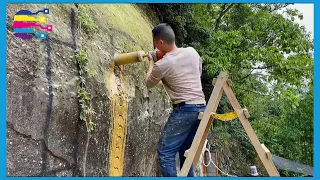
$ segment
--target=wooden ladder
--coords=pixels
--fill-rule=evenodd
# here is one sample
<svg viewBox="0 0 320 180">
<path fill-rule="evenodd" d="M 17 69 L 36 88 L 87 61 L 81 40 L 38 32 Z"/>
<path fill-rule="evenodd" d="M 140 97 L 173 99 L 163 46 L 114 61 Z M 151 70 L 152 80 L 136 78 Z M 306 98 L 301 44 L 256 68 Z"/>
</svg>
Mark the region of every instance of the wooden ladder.
<svg viewBox="0 0 320 180">
<path fill-rule="evenodd" d="M 250 140 L 269 175 L 270 176 L 280 176 L 272 160 L 272 156 L 269 150 L 262 144 L 260 144 L 259 140 L 253 129 L 248 121 L 249 115 L 248 111 L 242 109 L 231 88 L 231 81 L 228 80 L 228 74 L 225 72 L 221 72 L 218 77 L 218 78 L 213 80 L 214 89 L 213 90 L 205 110 L 203 113 L 199 114 L 199 119 L 201 119 L 199 126 L 194 139 L 190 148 L 185 152 L 186 159 L 180 172 L 177 176 L 187 176 L 188 173 L 193 162 L 194 166 L 196 166 L 199 160 L 200 155 L 206 139 L 208 135 L 210 127 L 214 118 L 214 114 L 216 111 L 221 98 L 224 91 L 230 102 L 242 125 L 250 139 Z"/>
</svg>

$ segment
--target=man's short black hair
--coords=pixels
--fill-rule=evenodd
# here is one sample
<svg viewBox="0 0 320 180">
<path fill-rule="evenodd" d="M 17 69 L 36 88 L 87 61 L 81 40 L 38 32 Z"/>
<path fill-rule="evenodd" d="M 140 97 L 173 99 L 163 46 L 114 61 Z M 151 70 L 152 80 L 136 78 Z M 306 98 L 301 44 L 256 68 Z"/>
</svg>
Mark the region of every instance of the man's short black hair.
<svg viewBox="0 0 320 180">
<path fill-rule="evenodd" d="M 165 23 L 162 23 L 158 25 L 152 30 L 153 38 L 158 39 L 160 39 L 164 41 L 169 44 L 171 44 L 175 42 L 175 34 L 173 30 L 169 24 Z"/>
</svg>

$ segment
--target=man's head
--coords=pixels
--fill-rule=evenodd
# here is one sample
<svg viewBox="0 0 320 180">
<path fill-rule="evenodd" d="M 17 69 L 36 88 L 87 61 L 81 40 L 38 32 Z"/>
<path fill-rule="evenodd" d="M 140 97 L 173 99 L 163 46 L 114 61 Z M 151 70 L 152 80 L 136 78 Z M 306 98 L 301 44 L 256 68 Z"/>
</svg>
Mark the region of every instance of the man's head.
<svg viewBox="0 0 320 180">
<path fill-rule="evenodd" d="M 176 47 L 175 42 L 175 35 L 173 29 L 166 23 L 162 23 L 158 25 L 152 30 L 154 46 L 158 49 L 164 53 L 170 52 L 172 50 Z"/>
</svg>

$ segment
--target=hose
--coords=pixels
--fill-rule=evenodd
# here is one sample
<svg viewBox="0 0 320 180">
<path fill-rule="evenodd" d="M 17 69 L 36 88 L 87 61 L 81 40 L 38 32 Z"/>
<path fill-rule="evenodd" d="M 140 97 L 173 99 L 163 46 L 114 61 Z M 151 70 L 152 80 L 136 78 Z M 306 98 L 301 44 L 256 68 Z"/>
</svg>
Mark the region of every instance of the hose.
<svg viewBox="0 0 320 180">
<path fill-rule="evenodd" d="M 206 152 L 207 151 L 209 155 L 209 162 L 210 163 L 206 164 L 205 163 L 203 160 L 203 164 L 206 168 L 207 167 L 210 165 L 211 162 L 218 170 L 219 171 L 223 174 L 230 177 L 236 177 L 238 176 L 231 175 L 222 171 L 220 168 L 218 168 L 212 159 L 210 151 L 208 148 L 205 148 L 204 152 Z"/>
</svg>

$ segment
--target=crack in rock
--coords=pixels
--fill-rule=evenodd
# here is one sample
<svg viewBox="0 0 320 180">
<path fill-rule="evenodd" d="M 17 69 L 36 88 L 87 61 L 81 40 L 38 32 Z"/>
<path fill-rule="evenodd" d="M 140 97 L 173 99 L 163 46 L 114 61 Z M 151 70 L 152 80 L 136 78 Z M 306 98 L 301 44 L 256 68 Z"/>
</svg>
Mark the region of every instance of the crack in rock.
<svg viewBox="0 0 320 180">
<path fill-rule="evenodd" d="M 31 135 L 27 135 L 23 133 L 22 133 L 15 129 L 11 123 L 7 122 L 7 128 L 9 128 L 17 134 L 22 137 L 26 139 L 30 139 L 36 142 L 39 142 L 43 144 L 44 151 L 49 153 L 50 155 L 59 160 L 64 162 L 65 164 L 66 162 L 66 167 L 69 168 L 71 167 L 71 163 L 67 160 L 66 159 L 55 154 L 48 148 L 46 143 L 45 143 L 44 139 L 39 139 L 39 140 L 32 138 L 32 136 Z"/>
</svg>

